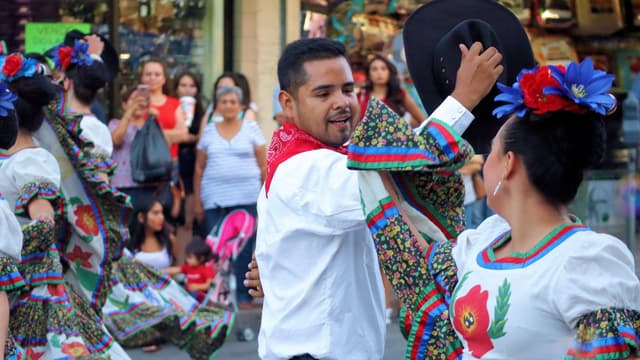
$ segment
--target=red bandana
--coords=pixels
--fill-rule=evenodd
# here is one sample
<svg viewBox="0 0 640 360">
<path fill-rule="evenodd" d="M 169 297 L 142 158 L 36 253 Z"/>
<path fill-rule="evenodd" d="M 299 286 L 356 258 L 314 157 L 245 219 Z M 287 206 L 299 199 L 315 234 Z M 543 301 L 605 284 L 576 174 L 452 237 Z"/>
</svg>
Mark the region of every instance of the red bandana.
<svg viewBox="0 0 640 360">
<path fill-rule="evenodd" d="M 265 188 L 267 196 L 269 191 L 271 181 L 279 165 L 295 155 L 308 151 L 320 149 L 328 149 L 347 155 L 347 147 L 343 146 L 338 148 L 324 144 L 310 135 L 290 123 L 285 122 L 282 127 L 276 130 L 273 135 L 267 153 L 267 177 L 265 183 Z"/>
</svg>

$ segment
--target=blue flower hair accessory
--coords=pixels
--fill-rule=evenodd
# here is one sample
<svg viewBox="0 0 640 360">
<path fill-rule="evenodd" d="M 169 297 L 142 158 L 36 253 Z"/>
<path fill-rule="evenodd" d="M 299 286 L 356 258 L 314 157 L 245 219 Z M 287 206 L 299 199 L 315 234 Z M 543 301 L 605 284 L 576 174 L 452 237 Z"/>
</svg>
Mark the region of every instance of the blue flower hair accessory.
<svg viewBox="0 0 640 360">
<path fill-rule="evenodd" d="M 89 66 L 94 62 L 88 51 L 89 45 L 88 43 L 80 40 L 75 40 L 73 48 L 62 44 L 53 49 L 53 59 L 56 69 L 66 71 L 72 63 L 78 66 Z"/>
<path fill-rule="evenodd" d="M 35 75 L 37 71 L 37 60 L 30 58 L 26 58 L 22 55 L 18 53 L 14 53 L 7 56 L 0 56 L 0 80 L 9 82 L 22 77 L 31 77 Z"/>
<path fill-rule="evenodd" d="M 567 68 L 563 66 L 542 66 L 521 71 L 516 81 L 511 87 L 498 83 L 497 85 L 501 93 L 495 97 L 495 101 L 508 103 L 495 108 L 492 114 L 499 118 L 515 113 L 522 118 L 529 110 L 538 115 L 556 111 L 564 111 L 576 113 L 584 113 L 591 110 L 603 116 L 615 109 L 616 99 L 608 92 L 613 84 L 614 76 L 603 71 L 594 69 L 590 58 L 586 58 L 582 63 L 571 62 Z"/>
<path fill-rule="evenodd" d="M 7 116 L 9 112 L 15 110 L 13 102 L 17 99 L 17 96 L 9 90 L 5 82 L 0 82 L 0 116 Z"/>
</svg>

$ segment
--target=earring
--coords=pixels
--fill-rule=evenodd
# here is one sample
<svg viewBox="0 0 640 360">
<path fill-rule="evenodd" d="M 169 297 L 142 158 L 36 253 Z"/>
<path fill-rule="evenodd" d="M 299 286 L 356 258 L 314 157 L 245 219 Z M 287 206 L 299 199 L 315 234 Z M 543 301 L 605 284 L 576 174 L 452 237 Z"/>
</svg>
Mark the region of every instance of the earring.
<svg viewBox="0 0 640 360">
<path fill-rule="evenodd" d="M 492 195 L 495 196 L 496 196 L 496 195 L 500 188 L 502 183 L 502 179 L 501 181 L 500 179 L 494 190 Z"/>
</svg>

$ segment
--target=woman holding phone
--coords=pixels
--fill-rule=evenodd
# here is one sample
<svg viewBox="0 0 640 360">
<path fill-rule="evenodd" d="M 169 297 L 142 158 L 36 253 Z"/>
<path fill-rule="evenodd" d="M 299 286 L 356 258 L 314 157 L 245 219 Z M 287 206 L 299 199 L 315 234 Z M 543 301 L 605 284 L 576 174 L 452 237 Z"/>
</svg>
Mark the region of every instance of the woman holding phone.
<svg viewBox="0 0 640 360">
<path fill-rule="evenodd" d="M 124 112 L 120 119 L 111 119 L 108 124 L 114 148 L 112 159 L 119 164 L 111 181 L 113 186 L 126 193 L 130 196 L 133 207 L 137 208 L 148 199 L 152 198 L 156 187 L 154 184 L 140 184 L 134 181 L 132 177 L 130 153 L 132 144 L 137 132 L 141 129 L 145 122 L 149 114 L 157 115 L 157 110 L 150 108 L 150 97 L 148 85 L 141 84 L 136 86 L 124 87 L 121 93 L 122 105 Z"/>
</svg>

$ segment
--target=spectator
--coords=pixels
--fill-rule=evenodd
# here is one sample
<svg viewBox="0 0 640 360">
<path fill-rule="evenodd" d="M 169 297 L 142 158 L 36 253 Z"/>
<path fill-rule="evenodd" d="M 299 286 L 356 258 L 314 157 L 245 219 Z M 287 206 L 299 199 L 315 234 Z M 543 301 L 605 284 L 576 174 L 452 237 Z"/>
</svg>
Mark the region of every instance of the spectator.
<svg viewBox="0 0 640 360">
<path fill-rule="evenodd" d="M 251 120 L 257 120 L 258 107 L 256 103 L 252 101 L 249 81 L 245 75 L 241 73 L 238 72 L 234 73 L 236 80 L 236 86 L 240 87 L 243 93 L 243 102 L 242 102 L 244 114 L 241 114 L 241 118 Z"/>
<path fill-rule="evenodd" d="M 148 114 L 156 111 L 150 109 L 150 100 L 148 92 L 140 90 L 135 85 L 123 88 L 121 95 L 124 113 L 120 119 L 113 119 L 109 121 L 109 127 L 114 148 L 112 159 L 119 164 L 111 181 L 113 186 L 126 193 L 131 197 L 133 208 L 136 209 L 153 197 L 156 186 L 152 184 L 141 184 L 137 183 L 133 180 L 130 160 L 130 153 L 132 144 L 137 132 L 141 129 L 145 122 Z"/>
<path fill-rule="evenodd" d="M 176 160 L 177 167 L 178 144 L 186 141 L 188 137 L 188 133 L 183 113 L 180 109 L 180 104 L 177 98 L 169 96 L 171 89 L 170 80 L 166 66 L 163 61 L 156 59 L 152 59 L 144 61 L 140 70 L 140 83 L 149 86 L 150 97 L 151 101 L 151 107 L 158 112 L 158 121 L 164 131 L 164 134 L 170 146 L 171 157 Z"/>
<path fill-rule="evenodd" d="M 217 101 L 216 100 L 216 94 L 219 89 L 223 87 L 236 86 L 242 89 L 241 85 L 242 81 L 239 80 L 238 73 L 229 72 L 225 72 L 217 78 L 214 84 L 211 105 L 207 108 L 205 116 L 207 120 L 202 123 L 202 129 L 208 124 L 217 121 L 222 121 L 221 115 L 216 108 Z M 256 120 L 256 115 L 254 110 L 247 106 L 245 106 L 243 101 L 241 105 L 241 110 L 238 114 L 238 119 Z M 248 90 L 248 82 L 245 84 Z M 243 91 L 243 100 L 244 98 L 244 89 Z"/>
<path fill-rule="evenodd" d="M 135 259 L 155 268 L 161 270 L 170 267 L 173 263 L 174 258 L 173 249 L 175 238 L 170 232 L 165 222 L 162 203 L 159 200 L 152 198 L 136 211 L 131 228 L 131 236 L 129 249 L 133 254 Z"/>
<path fill-rule="evenodd" d="M 364 117 L 366 108 L 370 98 L 372 96 L 382 101 L 392 110 L 402 117 L 408 112 L 411 116 L 410 124 L 413 128 L 419 126 L 426 117 L 410 96 L 402 88 L 396 67 L 386 57 L 376 54 L 366 67 L 366 73 L 367 79 L 365 87 L 358 95 L 358 100 L 360 104 L 360 118 Z"/>
<path fill-rule="evenodd" d="M 486 195 L 483 180 L 481 174 L 484 160 L 482 155 L 474 155 L 468 163 L 463 166 L 460 170 L 464 184 L 465 190 L 464 204 L 465 222 L 466 229 L 474 229 L 485 219 L 484 214 L 484 202 Z"/>
<path fill-rule="evenodd" d="M 201 302 L 205 299 L 207 293 L 215 276 L 215 271 L 212 263 L 208 263 L 212 256 L 211 249 L 205 243 L 202 238 L 198 236 L 194 236 L 191 242 L 186 249 L 186 262 L 181 266 L 177 266 L 166 268 L 161 271 L 166 274 L 173 275 L 181 274 L 185 275 L 186 281 L 185 287 L 189 294 Z"/>
<path fill-rule="evenodd" d="M 198 146 L 194 179 L 194 192 L 196 199 L 195 215 L 197 220 L 205 222 L 203 237 L 207 235 L 230 211 L 241 208 L 256 216 L 256 201 L 266 174 L 265 140 L 261 130 L 256 122 L 239 120 L 238 115 L 241 110 L 242 92 L 238 87 L 221 87 L 216 94 L 217 103 L 216 107 L 224 121 L 209 124 L 204 130 Z M 255 236 L 250 238 L 232 267 L 236 276 L 243 274 L 250 260 L 255 244 Z M 243 284 L 239 283 L 237 287 L 237 297 L 240 309 L 250 307 L 251 298 Z"/>
<path fill-rule="evenodd" d="M 175 92 L 178 97 L 189 96 L 195 98 L 195 103 L 193 109 L 193 114 L 191 123 L 187 124 L 189 135 L 187 140 L 179 145 L 179 152 L 178 161 L 180 178 L 184 188 L 185 200 L 183 205 L 184 213 L 184 227 L 178 233 L 178 245 L 176 251 L 178 265 L 184 262 L 184 250 L 185 246 L 189 241 L 188 237 L 193 233 L 194 207 L 193 182 L 193 176 L 195 169 L 196 146 L 204 112 L 204 106 L 202 101 L 201 82 L 199 76 L 189 71 L 185 71 L 178 75 L 175 82 Z M 185 112 L 185 119 L 189 118 Z M 180 110 L 184 112 L 182 106 Z"/>
</svg>

